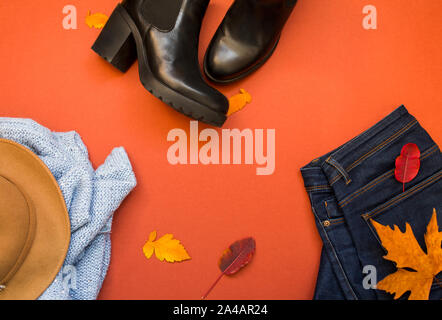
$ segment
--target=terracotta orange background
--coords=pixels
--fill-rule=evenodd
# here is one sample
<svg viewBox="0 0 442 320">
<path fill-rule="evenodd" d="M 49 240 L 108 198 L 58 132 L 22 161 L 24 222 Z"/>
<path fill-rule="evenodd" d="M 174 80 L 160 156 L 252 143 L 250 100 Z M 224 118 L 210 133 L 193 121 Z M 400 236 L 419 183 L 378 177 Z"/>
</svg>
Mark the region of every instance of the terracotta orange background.
<svg viewBox="0 0 442 320">
<path fill-rule="evenodd" d="M 87 146 L 94 166 L 99 166 L 114 146 L 124 146 L 132 162 L 139 184 L 115 214 L 112 236 L 113 245 L 110 269 L 100 295 L 100 299 L 198 299 L 218 275 L 217 261 L 221 253 L 232 242 L 248 235 L 256 237 L 258 251 L 251 265 L 232 278 L 223 278 L 209 297 L 213 299 L 310 299 L 313 295 L 318 268 L 321 245 L 299 170 L 306 163 L 342 144 L 374 124 L 401 104 L 405 104 L 440 145 L 442 141 L 441 119 L 442 115 L 442 26 L 441 22 L 442 2 L 438 0 L 300 0 L 285 29 L 277 51 L 265 66 L 244 81 L 220 89 L 229 97 L 243 87 L 253 95 L 253 103 L 227 121 L 224 128 L 276 128 L 276 172 L 271 176 L 255 176 L 256 166 L 239 165 L 223 166 L 172 166 L 167 161 L 167 133 L 174 128 L 189 130 L 189 120 L 149 95 L 140 84 L 135 66 L 126 74 L 121 74 L 89 49 L 100 31 L 88 28 L 84 22 L 88 10 L 110 14 L 117 0 L 30 1 L 0 1 L 0 116 L 31 118 L 55 131 L 78 131 Z M 183 242 L 192 257 L 190 261 L 177 264 L 161 263 L 155 259 L 145 260 L 141 248 L 154 228 L 159 234 L 172 233 Z M 201 58 L 211 38 L 232 1 L 212 0 L 202 28 L 200 51 Z M 368 4 L 376 5 L 378 12 L 378 30 L 362 29 L 362 8 Z M 74 4 L 78 12 L 78 30 L 64 30 L 62 7 Z"/>
</svg>

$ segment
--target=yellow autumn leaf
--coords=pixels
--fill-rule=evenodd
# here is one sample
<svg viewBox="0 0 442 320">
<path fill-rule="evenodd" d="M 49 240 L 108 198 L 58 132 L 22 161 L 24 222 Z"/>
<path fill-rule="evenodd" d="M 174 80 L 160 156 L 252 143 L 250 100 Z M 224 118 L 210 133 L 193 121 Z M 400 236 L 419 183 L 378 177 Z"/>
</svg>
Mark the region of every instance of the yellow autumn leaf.
<svg viewBox="0 0 442 320">
<path fill-rule="evenodd" d="M 233 96 L 229 99 L 229 109 L 227 115 L 228 116 L 232 115 L 232 114 L 237 112 L 244 108 L 248 103 L 251 103 L 252 99 L 251 95 L 245 90 L 244 89 L 240 89 L 240 93 Z"/>
<path fill-rule="evenodd" d="M 436 210 L 434 209 L 432 217 L 427 227 L 427 231 L 425 235 L 425 241 L 427 253 L 424 252 L 417 241 L 409 224 L 406 224 L 406 229 L 403 234 L 395 224 L 393 229 L 387 226 L 384 226 L 372 220 L 372 223 L 376 230 L 380 238 L 382 245 L 389 253 L 383 258 L 395 262 L 398 269 L 395 273 L 389 275 L 377 284 L 377 289 L 383 290 L 394 295 L 395 300 L 399 298 L 405 293 L 410 291 L 409 300 L 425 300 L 429 299 L 430 290 L 436 275 L 442 271 L 442 250 L 441 246 L 442 238 L 442 234 L 439 230 Z M 412 269 L 413 271 L 407 270 Z"/>
<path fill-rule="evenodd" d="M 147 259 L 151 258 L 154 252 L 157 258 L 161 261 L 174 262 L 178 262 L 191 259 L 184 247 L 179 240 L 173 238 L 173 234 L 166 234 L 157 240 L 155 240 L 157 236 L 156 230 L 150 233 L 149 238 L 145 245 L 143 247 L 143 251 Z"/>
<path fill-rule="evenodd" d="M 89 10 L 85 20 L 86 24 L 91 28 L 94 27 L 98 29 L 99 29 L 103 28 L 106 23 L 108 19 L 109 18 L 105 15 L 101 13 L 98 13 L 92 14 Z"/>
</svg>

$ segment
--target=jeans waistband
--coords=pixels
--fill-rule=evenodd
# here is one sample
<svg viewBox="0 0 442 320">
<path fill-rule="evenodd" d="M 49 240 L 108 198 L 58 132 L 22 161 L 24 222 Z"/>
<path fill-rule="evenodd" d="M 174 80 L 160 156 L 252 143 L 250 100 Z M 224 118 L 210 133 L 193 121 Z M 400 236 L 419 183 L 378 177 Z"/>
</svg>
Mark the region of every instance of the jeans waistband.
<svg viewBox="0 0 442 320">
<path fill-rule="evenodd" d="M 323 188 L 328 188 L 342 179 L 346 184 L 351 184 L 351 170 L 358 166 L 389 144 L 393 142 L 413 127 L 418 123 L 414 117 L 408 113 L 407 109 L 402 105 L 378 123 L 342 146 L 327 154 L 319 158 L 312 161 L 301 169 L 302 175 L 304 179 L 305 187 L 310 191 Z"/>
</svg>

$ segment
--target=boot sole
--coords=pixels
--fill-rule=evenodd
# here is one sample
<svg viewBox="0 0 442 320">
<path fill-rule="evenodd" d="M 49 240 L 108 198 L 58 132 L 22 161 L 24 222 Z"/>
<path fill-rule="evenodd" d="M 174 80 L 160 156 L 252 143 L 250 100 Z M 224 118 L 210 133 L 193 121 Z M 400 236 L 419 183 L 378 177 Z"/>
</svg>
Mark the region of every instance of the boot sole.
<svg viewBox="0 0 442 320">
<path fill-rule="evenodd" d="M 99 36 L 93 45 L 92 50 L 102 57 L 115 67 L 125 73 L 135 61 L 138 57 L 139 65 L 139 76 L 144 88 L 157 98 L 177 111 L 191 118 L 217 127 L 221 127 L 227 119 L 225 114 L 217 112 L 202 104 L 175 91 L 159 80 L 155 78 L 150 68 L 145 50 L 143 50 L 143 43 L 142 38 L 135 23 L 132 19 L 127 11 L 119 4 L 115 9 L 109 19 Z"/>
</svg>

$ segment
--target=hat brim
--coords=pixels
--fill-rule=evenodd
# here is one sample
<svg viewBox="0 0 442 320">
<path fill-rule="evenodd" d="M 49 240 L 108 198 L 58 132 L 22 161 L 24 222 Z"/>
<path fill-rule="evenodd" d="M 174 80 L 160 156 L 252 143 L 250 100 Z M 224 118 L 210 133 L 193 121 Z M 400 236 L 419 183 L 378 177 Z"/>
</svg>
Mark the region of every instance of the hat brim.
<svg viewBox="0 0 442 320">
<path fill-rule="evenodd" d="M 35 210 L 36 226 L 34 240 L 26 258 L 11 280 L 6 284 L 6 288 L 0 292 L 0 300 L 32 300 L 38 298 L 49 286 L 53 281 L 63 265 L 70 244 L 70 221 L 64 198 L 56 180 L 50 171 L 38 156 L 20 144 L 0 138 L 0 175 L 12 180 L 31 200 Z"/>
</svg>

